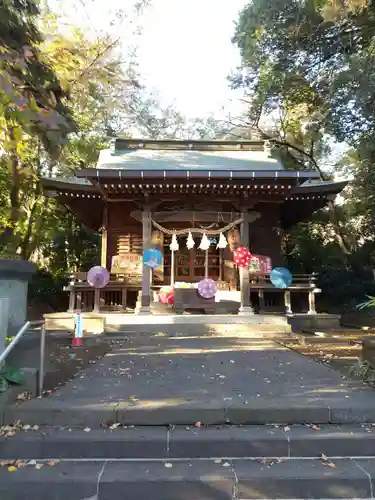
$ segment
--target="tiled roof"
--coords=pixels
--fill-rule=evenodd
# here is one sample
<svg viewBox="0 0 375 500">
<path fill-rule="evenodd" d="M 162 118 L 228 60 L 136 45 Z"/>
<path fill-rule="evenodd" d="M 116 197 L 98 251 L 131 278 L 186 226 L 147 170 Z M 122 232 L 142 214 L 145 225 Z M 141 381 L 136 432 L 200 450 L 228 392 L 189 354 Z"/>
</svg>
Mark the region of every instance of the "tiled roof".
<svg viewBox="0 0 375 500">
<path fill-rule="evenodd" d="M 199 150 L 170 150 L 142 149 L 128 148 L 130 149 L 113 150 L 109 149 L 101 150 L 97 166 L 98 169 L 131 170 L 140 170 L 145 171 L 150 170 L 167 171 L 174 170 L 207 170 L 211 171 L 218 170 L 241 171 L 275 171 L 284 170 L 283 166 L 276 154 L 261 150 L 211 150 L 207 151 Z"/>
</svg>

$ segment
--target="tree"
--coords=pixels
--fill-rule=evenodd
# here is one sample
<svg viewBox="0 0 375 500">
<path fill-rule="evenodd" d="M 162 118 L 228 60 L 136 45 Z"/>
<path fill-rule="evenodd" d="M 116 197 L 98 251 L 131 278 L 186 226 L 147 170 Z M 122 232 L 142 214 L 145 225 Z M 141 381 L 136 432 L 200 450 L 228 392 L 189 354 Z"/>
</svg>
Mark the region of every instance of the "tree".
<svg viewBox="0 0 375 500">
<path fill-rule="evenodd" d="M 1 43 L 0 56 L 0 122 L 1 165 L 3 169 L 1 178 L 5 192 L 9 193 L 9 198 L 5 196 L 1 219 L 3 228 L 0 245 L 13 253 L 20 244 L 20 226 L 22 222 L 22 203 L 21 184 L 26 179 L 30 180 L 29 160 L 30 146 L 36 154 L 37 168 L 41 168 L 41 149 L 51 158 L 56 158 L 69 133 L 76 127 L 67 102 L 68 95 L 63 89 L 53 69 L 44 60 L 38 46 L 43 38 L 36 26 L 36 20 L 39 13 L 36 3 L 31 0 L 11 0 L 0 4 L 0 39 Z"/>
</svg>

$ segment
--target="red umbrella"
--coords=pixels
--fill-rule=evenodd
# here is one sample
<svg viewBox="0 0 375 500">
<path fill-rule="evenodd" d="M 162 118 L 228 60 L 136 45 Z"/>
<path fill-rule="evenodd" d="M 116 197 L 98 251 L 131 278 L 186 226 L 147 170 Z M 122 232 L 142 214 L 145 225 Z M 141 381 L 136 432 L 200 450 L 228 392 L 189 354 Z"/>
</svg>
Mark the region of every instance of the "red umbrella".
<svg viewBox="0 0 375 500">
<path fill-rule="evenodd" d="M 244 247 L 238 247 L 234 252 L 234 261 L 237 266 L 241 268 L 244 268 L 248 266 L 251 260 L 251 254 L 248 248 Z"/>
<path fill-rule="evenodd" d="M 159 293 L 159 300 L 162 304 L 169 305 L 174 303 L 174 289 L 170 287 L 164 287 L 166 288 L 162 288 Z"/>
</svg>

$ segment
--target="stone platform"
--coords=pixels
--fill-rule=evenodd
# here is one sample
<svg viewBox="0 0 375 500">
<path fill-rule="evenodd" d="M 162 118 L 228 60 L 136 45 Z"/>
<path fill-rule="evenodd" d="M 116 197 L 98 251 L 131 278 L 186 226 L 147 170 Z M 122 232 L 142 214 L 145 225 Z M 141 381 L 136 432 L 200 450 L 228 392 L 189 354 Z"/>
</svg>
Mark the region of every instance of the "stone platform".
<svg viewBox="0 0 375 500">
<path fill-rule="evenodd" d="M 86 425 L 99 427 L 103 422 L 117 422 L 129 425 L 192 425 L 199 421 L 203 424 L 231 424 L 302 423 L 352 423 L 375 422 L 375 391 L 359 383 L 343 379 L 338 372 L 290 350 L 270 340 L 249 338 L 244 334 L 238 337 L 232 329 L 205 330 L 203 325 L 186 325 L 182 332 L 177 325 L 173 326 L 174 334 L 168 329 L 156 325 L 150 334 L 150 326 L 131 326 L 119 333 L 112 351 L 78 377 L 47 398 L 27 402 L 9 409 L 4 415 L 5 423 L 17 421 L 49 425 Z"/>
<path fill-rule="evenodd" d="M 187 324 L 192 325 L 244 325 L 253 326 L 255 329 L 263 327 L 284 333 L 289 333 L 291 329 L 286 316 L 269 314 L 265 315 L 254 314 L 241 316 L 226 314 L 204 315 L 206 314 L 186 314 L 182 315 L 174 314 L 143 314 L 139 315 L 130 313 L 103 313 L 83 312 L 81 315 L 83 322 L 83 327 L 86 332 L 97 334 L 103 333 L 107 328 L 118 327 L 126 327 L 130 325 L 183 325 Z M 51 330 L 74 331 L 74 313 L 64 312 L 60 313 L 50 313 L 44 315 L 47 330 Z"/>
</svg>

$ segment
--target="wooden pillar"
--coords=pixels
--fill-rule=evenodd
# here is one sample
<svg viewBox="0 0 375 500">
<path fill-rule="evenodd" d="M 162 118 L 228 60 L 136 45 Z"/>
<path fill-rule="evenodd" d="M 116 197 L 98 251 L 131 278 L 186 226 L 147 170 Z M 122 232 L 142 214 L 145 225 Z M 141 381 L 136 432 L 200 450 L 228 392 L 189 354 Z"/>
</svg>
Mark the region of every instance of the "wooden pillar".
<svg viewBox="0 0 375 500">
<path fill-rule="evenodd" d="M 108 238 L 108 215 L 107 204 L 105 204 L 103 212 L 103 221 L 101 235 L 101 266 L 105 268 L 107 268 L 107 260 Z"/>
<path fill-rule="evenodd" d="M 151 312 L 150 306 L 151 300 L 150 293 L 152 274 L 152 272 L 150 268 L 144 265 L 143 264 L 142 271 L 142 283 L 141 302 L 141 306 L 137 312 L 143 314 L 150 314 Z M 143 208 L 142 217 L 142 229 L 143 251 L 151 247 L 152 230 L 151 213 L 148 204 L 145 204 Z"/>
<path fill-rule="evenodd" d="M 121 302 L 122 310 L 124 310 L 125 312 L 127 305 L 127 289 L 125 286 L 122 290 L 122 298 Z"/>
<path fill-rule="evenodd" d="M 292 314 L 291 299 L 291 292 L 288 290 L 287 289 L 284 293 L 284 297 L 285 311 L 286 314 Z"/>
<path fill-rule="evenodd" d="M 313 314 L 317 314 L 316 309 L 315 298 L 315 294 L 314 290 L 310 290 L 312 291 L 309 291 L 309 309 L 308 314 L 315 315 Z"/>
<path fill-rule="evenodd" d="M 260 289 L 258 290 L 259 308 L 259 313 L 263 313 L 265 310 L 264 290 L 265 289 Z"/>
<path fill-rule="evenodd" d="M 249 273 L 247 268 L 240 268 L 240 289 L 241 303 L 239 311 L 239 314 L 254 314 L 250 299 L 250 284 Z M 243 222 L 241 224 L 241 241 L 242 245 L 248 248 L 249 246 L 249 224 L 250 218 L 247 208 L 242 210 L 241 217 L 243 218 Z"/>
<path fill-rule="evenodd" d="M 74 312 L 75 308 L 76 296 L 74 285 L 71 285 L 71 287 L 69 295 L 69 305 L 68 312 Z"/>
</svg>

